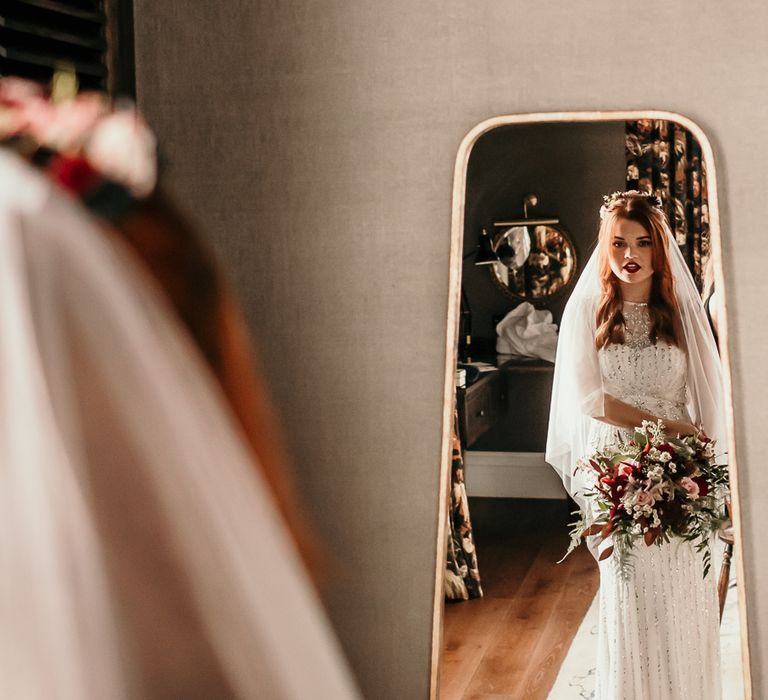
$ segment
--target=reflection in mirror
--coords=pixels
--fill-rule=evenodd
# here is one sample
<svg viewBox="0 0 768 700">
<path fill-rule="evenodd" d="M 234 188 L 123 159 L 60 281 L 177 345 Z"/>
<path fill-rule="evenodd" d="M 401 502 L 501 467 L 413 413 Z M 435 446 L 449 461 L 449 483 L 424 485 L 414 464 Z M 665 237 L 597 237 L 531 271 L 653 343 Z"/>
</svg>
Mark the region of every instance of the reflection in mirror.
<svg viewBox="0 0 768 700">
<path fill-rule="evenodd" d="M 717 235 L 713 165 L 695 125 L 634 114 L 622 118 L 594 116 L 581 121 L 503 122 L 479 133 L 466 159 L 464 201 L 453 202 L 464 230 L 462 293 L 466 351 L 456 395 L 456 419 L 444 588 L 443 651 L 439 682 L 440 699 L 505 698 L 727 698 L 745 697 L 739 608 L 745 596 L 736 581 L 740 552 L 729 521 L 733 510 L 717 464 L 731 463 L 722 418 L 732 413 L 720 391 L 720 367 L 715 332 L 723 316 L 722 290 L 713 291 L 712 237 Z M 595 472 L 579 472 L 586 488 L 579 490 L 566 478 L 567 491 L 554 466 L 572 474 L 577 462 L 603 448 L 617 452 L 620 436 L 634 440 L 633 427 L 658 418 L 667 431 L 657 445 L 675 446 L 675 457 L 648 463 L 650 450 L 627 458 L 621 481 L 597 482 Z M 714 458 L 684 456 L 672 435 L 695 431 L 699 424 L 716 440 Z M 682 337 L 660 327 L 663 269 L 672 275 Z M 532 187 L 557 219 L 505 219 L 511 202 L 525 201 Z M 597 533 L 562 561 L 578 507 Z M 684 540 L 692 525 L 686 514 L 707 505 L 714 529 L 692 544 Z M 634 538 L 630 570 L 619 576 L 615 546 L 621 531 Z M 554 365 L 535 350 L 557 328 L 559 385 Z M 613 294 L 604 342 L 599 345 L 597 302 Z M 498 328 L 515 333 L 519 355 L 498 354 Z M 662 529 L 679 505 L 688 530 Z M 600 493 L 584 494 L 598 482 L 614 501 L 599 509 Z M 570 452 L 557 449 L 557 434 L 566 433 Z M 712 550 L 708 575 L 702 553 L 703 542 Z M 565 313 L 571 314 L 570 328 L 559 330 Z M 639 196 L 603 196 L 639 189 Z M 572 434 L 585 438 L 577 448 Z"/>
<path fill-rule="evenodd" d="M 504 232 L 505 242 L 496 249 L 500 260 L 492 264 L 490 268 L 493 278 L 503 291 L 513 297 L 531 300 L 544 300 L 561 292 L 573 281 L 576 270 L 576 257 L 574 247 L 566 230 L 562 226 L 544 225 L 532 227 L 534 235 L 530 235 L 528 228 L 519 226 L 513 227 Z"/>
</svg>

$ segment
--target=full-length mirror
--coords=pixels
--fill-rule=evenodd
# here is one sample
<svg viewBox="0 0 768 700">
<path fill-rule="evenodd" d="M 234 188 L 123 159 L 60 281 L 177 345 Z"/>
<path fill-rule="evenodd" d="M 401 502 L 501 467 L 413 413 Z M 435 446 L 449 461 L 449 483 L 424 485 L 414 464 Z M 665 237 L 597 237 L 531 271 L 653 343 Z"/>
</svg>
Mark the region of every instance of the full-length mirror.
<svg viewBox="0 0 768 700">
<path fill-rule="evenodd" d="M 441 700 L 512 698 L 741 699 L 749 684 L 739 542 L 733 536 L 739 510 L 730 493 L 737 474 L 731 454 L 732 409 L 723 379 L 729 371 L 719 357 L 724 315 L 716 180 L 711 148 L 697 125 L 670 113 L 625 113 L 504 117 L 484 123 L 466 138 L 457 161 L 454 218 L 463 240 L 456 379 L 453 454 L 446 532 L 447 560 L 438 573 L 445 604 L 435 615 L 436 630 L 442 625 L 438 686 Z"/>
</svg>

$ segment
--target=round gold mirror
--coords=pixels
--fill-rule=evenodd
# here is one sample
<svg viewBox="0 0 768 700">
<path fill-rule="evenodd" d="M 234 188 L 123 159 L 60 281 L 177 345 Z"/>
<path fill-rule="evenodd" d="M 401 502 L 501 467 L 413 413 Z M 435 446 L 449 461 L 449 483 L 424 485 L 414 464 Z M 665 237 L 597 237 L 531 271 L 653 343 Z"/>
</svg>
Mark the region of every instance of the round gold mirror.
<svg viewBox="0 0 768 700">
<path fill-rule="evenodd" d="M 492 278 L 505 294 L 517 299 L 542 301 L 558 296 L 574 281 L 576 270 L 576 250 L 564 226 L 548 224 L 532 226 L 513 226 L 501 234 L 496 250 L 499 261 L 489 265 Z"/>
</svg>

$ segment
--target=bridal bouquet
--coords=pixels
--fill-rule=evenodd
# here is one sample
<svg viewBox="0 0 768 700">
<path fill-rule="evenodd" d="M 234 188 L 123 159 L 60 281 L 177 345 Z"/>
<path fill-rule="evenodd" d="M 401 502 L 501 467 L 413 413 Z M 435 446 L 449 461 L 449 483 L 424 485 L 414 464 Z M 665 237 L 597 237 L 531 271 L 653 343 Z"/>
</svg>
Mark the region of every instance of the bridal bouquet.
<svg viewBox="0 0 768 700">
<path fill-rule="evenodd" d="M 618 439 L 616 443 L 579 462 L 576 468 L 587 471 L 594 486 L 583 494 L 593 502 L 594 507 L 580 513 L 580 519 L 574 523 L 566 558 L 586 536 L 597 535 L 600 543 L 610 540 L 600 555 L 600 561 L 613 555 L 620 575 L 626 579 L 631 571 L 632 548 L 641 541 L 648 546 L 668 542 L 674 537 L 696 542 L 696 548 L 704 556 L 704 576 L 708 574 L 711 562 L 710 538 L 724 523 L 724 503 L 728 490 L 728 465 L 718 464 L 715 458 L 714 442 L 701 434 L 678 438 L 666 437 L 660 423 L 645 421 L 630 440 Z"/>
</svg>

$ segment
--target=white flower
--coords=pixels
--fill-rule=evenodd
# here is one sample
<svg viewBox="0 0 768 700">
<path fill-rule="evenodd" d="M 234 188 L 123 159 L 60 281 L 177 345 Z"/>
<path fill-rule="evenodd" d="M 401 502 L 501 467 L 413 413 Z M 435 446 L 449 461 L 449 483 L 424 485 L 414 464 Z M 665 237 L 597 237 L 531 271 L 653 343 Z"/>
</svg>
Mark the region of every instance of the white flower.
<svg viewBox="0 0 768 700">
<path fill-rule="evenodd" d="M 655 501 L 663 500 L 665 494 L 671 490 L 672 494 L 674 494 L 674 488 L 670 489 L 670 486 L 668 482 L 661 482 L 654 485 L 649 491 L 649 492 Z"/>
<path fill-rule="evenodd" d="M 669 462 L 671 458 L 671 456 L 668 452 L 664 451 L 666 452 L 661 452 L 659 458 L 658 456 L 659 461 L 664 462 Z"/>
<path fill-rule="evenodd" d="M 156 145 L 155 137 L 138 112 L 133 109 L 122 109 L 99 120 L 85 148 L 86 155 L 92 166 L 107 178 L 125 186 L 135 196 L 140 198 L 149 195 L 154 188 L 157 180 Z"/>
</svg>

